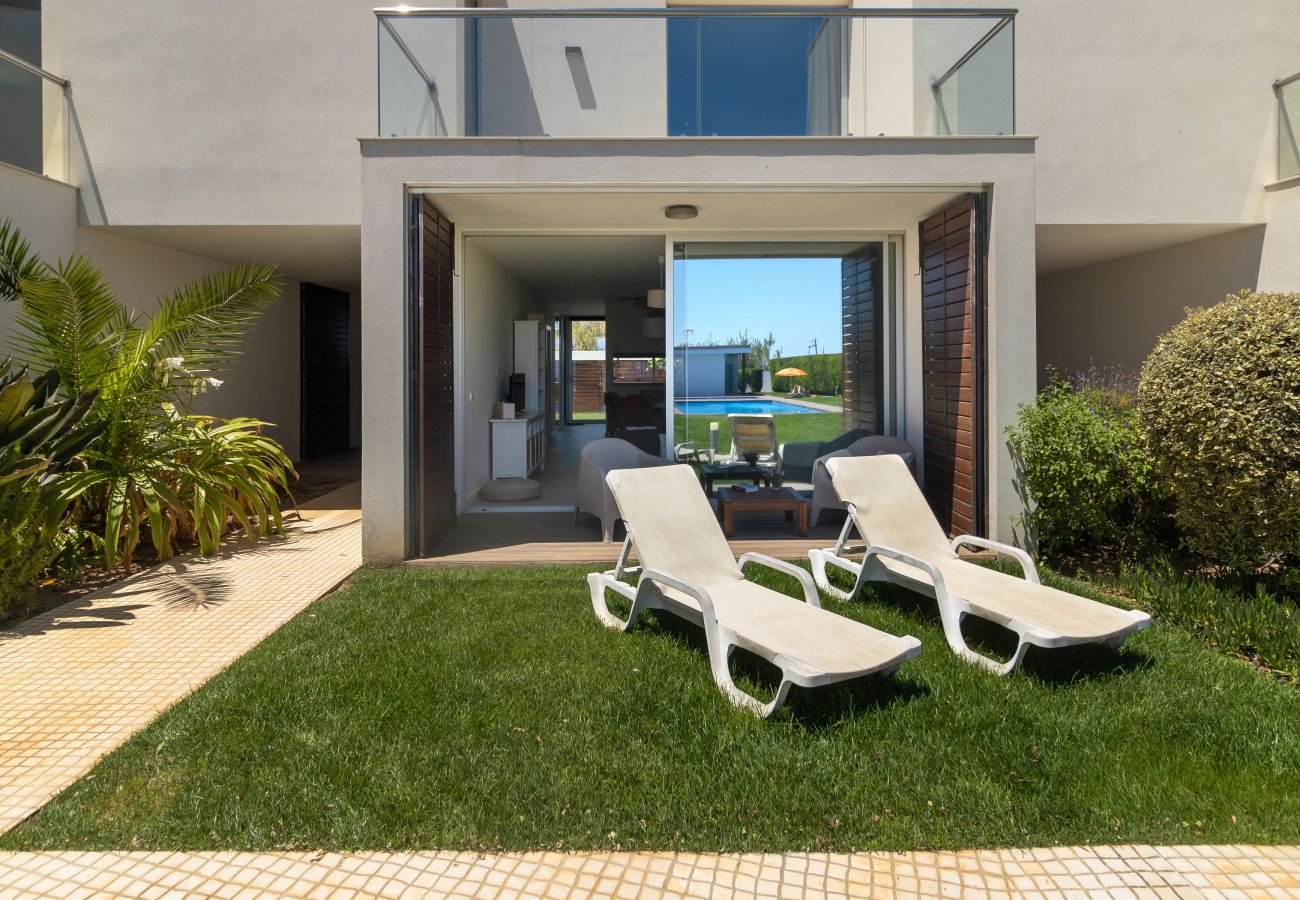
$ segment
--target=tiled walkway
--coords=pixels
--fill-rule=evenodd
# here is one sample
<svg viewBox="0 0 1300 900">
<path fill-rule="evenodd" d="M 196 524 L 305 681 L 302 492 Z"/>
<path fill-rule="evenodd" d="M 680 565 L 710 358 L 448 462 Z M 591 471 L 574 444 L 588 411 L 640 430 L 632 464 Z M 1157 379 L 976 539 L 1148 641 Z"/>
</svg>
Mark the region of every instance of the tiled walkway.
<svg viewBox="0 0 1300 900">
<path fill-rule="evenodd" d="M 190 556 L 179 558 L 52 610 L 0 634 L 0 832 L 18 823 L 87 771 L 101 757 L 242 654 L 316 598 L 333 588 L 360 564 L 359 485 L 351 485 L 303 505 L 301 522 L 289 522 L 287 535 L 255 543 L 232 542 L 229 550 L 209 559 Z M 11 882 L 0 876 L 0 893 Z"/>
<path fill-rule="evenodd" d="M 665 897 L 1036 897 L 1300 897 L 1300 848 L 1210 847 L 1116 847 L 1015 851 L 842 855 L 808 854 L 721 856 L 681 854 L 575 854 L 545 853 L 493 856 L 449 852 L 412 854 L 68 853 L 0 855 L 0 897 L 163 896 L 438 897 Z"/>
</svg>

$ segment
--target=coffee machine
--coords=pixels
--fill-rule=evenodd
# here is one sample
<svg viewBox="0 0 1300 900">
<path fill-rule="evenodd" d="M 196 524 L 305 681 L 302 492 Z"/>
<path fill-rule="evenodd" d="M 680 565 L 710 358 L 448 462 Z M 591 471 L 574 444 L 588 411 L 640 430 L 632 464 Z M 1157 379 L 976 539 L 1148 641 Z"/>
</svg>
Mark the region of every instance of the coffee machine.
<svg viewBox="0 0 1300 900">
<path fill-rule="evenodd" d="M 526 413 L 526 382 L 524 373 L 512 373 L 509 378 L 507 394 L 508 400 L 514 404 L 517 416 Z"/>
</svg>

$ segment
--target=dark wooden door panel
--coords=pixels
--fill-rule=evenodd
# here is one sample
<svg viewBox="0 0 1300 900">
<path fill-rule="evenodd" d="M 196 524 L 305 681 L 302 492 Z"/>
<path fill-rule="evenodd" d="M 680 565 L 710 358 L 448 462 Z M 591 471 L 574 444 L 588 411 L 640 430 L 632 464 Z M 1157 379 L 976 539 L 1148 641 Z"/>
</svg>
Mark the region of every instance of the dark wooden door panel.
<svg viewBox="0 0 1300 900">
<path fill-rule="evenodd" d="M 349 295 L 345 292 L 303 282 L 300 292 L 301 356 L 301 456 L 305 459 L 347 450 L 350 444 Z"/>
<path fill-rule="evenodd" d="M 883 291 L 882 262 L 878 246 L 874 245 L 859 254 L 842 258 L 842 312 L 843 362 L 842 391 L 845 429 L 860 428 L 880 434 L 884 428 L 882 361 L 883 321 L 881 305 Z"/>
<path fill-rule="evenodd" d="M 452 289 L 454 266 L 454 225 L 425 198 L 420 209 L 420 236 L 422 252 L 419 313 L 420 355 L 419 376 L 419 552 L 426 555 L 455 526 L 456 508 L 454 457 L 454 403 Z"/>
<path fill-rule="evenodd" d="M 983 265 L 982 196 L 970 195 L 920 223 L 922 302 L 922 369 L 925 494 L 947 533 L 985 534 L 983 446 L 983 324 L 982 269 Z"/>
</svg>

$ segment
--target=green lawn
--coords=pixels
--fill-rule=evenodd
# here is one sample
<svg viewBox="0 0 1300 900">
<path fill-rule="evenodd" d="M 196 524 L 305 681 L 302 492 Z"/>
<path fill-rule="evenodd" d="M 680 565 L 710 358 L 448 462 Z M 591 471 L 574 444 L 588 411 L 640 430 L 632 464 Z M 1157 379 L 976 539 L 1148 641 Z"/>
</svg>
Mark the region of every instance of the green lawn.
<svg viewBox="0 0 1300 900">
<path fill-rule="evenodd" d="M 829 440 L 844 433 L 843 413 L 807 413 L 803 414 L 783 414 L 775 416 L 778 443 L 811 440 Z M 674 420 L 674 440 L 679 443 L 690 441 L 702 448 L 709 447 L 709 422 L 719 421 L 718 451 L 725 452 L 730 449 L 730 435 L 726 415 L 702 415 L 694 414 L 687 416 L 676 414 Z"/>
<path fill-rule="evenodd" d="M 1300 692 L 1161 626 L 1141 633 L 1119 653 L 1099 647 L 1031 654 L 1022 669 L 1004 680 L 958 660 L 946 649 L 934 612 L 903 592 L 889 589 L 863 602 L 827 606 L 882 628 L 920 637 L 925 651 L 891 679 L 868 679 L 816 692 L 795 689 L 785 707 L 768 722 L 731 707 L 715 688 L 697 630 L 660 615 L 626 635 L 602 629 L 591 614 L 582 568 L 536 567 L 525 570 L 362 570 L 347 588 L 315 604 L 122 747 L 20 828 L 0 838 L 1 848 L 380 848 L 820 850 L 986 847 L 1105 842 L 1290 843 L 1300 840 Z"/>
</svg>

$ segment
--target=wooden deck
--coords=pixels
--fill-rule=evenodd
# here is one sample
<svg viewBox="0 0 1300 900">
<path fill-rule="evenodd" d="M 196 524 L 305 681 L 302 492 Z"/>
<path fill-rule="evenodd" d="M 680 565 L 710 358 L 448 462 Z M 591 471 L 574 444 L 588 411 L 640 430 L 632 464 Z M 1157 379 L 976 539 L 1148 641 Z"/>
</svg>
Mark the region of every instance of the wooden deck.
<svg viewBox="0 0 1300 900">
<path fill-rule="evenodd" d="M 572 513 L 540 513 L 468 513 L 461 516 L 457 526 L 435 549 L 429 557 L 409 561 L 410 566 L 445 567 L 561 564 L 611 564 L 617 559 L 623 536 L 621 527 L 616 531 L 614 543 L 606 544 L 599 540 L 599 522 L 584 514 L 575 526 Z M 809 549 L 833 546 L 839 532 L 838 523 L 809 528 L 808 538 L 799 538 L 793 525 L 779 513 L 753 513 L 737 519 L 734 538 L 728 541 L 737 556 L 746 552 L 760 552 L 785 560 L 806 560 Z"/>
</svg>

